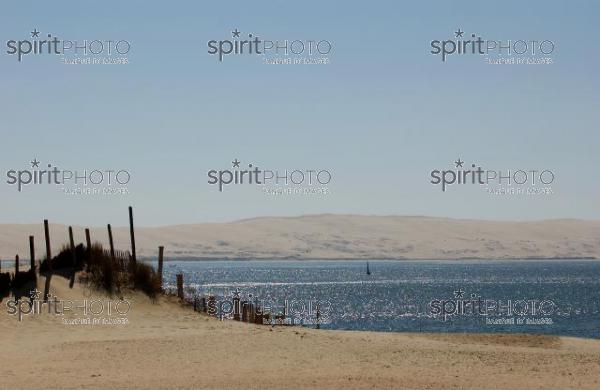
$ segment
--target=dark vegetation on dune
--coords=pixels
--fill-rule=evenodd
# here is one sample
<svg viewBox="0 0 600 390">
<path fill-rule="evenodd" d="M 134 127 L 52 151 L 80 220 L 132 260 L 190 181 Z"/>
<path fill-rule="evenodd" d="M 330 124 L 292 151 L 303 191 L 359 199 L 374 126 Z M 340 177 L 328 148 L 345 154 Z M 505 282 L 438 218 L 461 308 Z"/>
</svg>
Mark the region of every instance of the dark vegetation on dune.
<svg viewBox="0 0 600 390">
<path fill-rule="evenodd" d="M 61 249 L 58 255 L 52 258 L 52 266 L 54 272 L 62 276 L 69 277 L 68 273 L 72 271 L 73 267 L 73 259 L 71 249 L 65 245 Z M 82 271 L 89 259 L 88 253 L 83 244 L 80 244 L 75 247 L 75 256 L 76 262 L 75 271 Z M 40 273 L 45 274 L 49 271 L 47 258 L 43 260 L 40 266 Z"/>
<path fill-rule="evenodd" d="M 29 284 L 33 284 L 34 285 L 37 280 L 37 276 L 34 270 L 29 270 L 27 271 L 22 271 L 15 274 L 12 279 L 11 286 L 13 288 L 21 288 Z"/>
<path fill-rule="evenodd" d="M 14 297 L 29 296 L 29 291 L 35 288 L 37 281 L 37 275 L 35 270 L 28 270 L 26 271 L 21 271 L 11 274 L 10 272 L 0 273 L 0 302 L 4 297 L 8 297 L 12 291 Z"/>
<path fill-rule="evenodd" d="M 160 277 L 150 265 L 140 262 L 133 262 L 129 252 L 116 251 L 114 256 L 100 245 L 96 243 L 88 250 L 81 243 L 75 247 L 75 266 L 73 266 L 73 257 L 70 247 L 63 247 L 57 256 L 52 258 L 52 273 L 63 277 L 70 278 L 74 269 L 80 271 L 79 280 L 93 288 L 106 291 L 111 295 L 116 294 L 121 295 L 123 290 L 132 289 L 141 291 L 153 299 L 162 291 Z M 46 274 L 49 270 L 49 265 L 46 258 L 40 266 L 40 274 Z"/>
<path fill-rule="evenodd" d="M 0 273 L 0 299 L 9 295 L 10 291 L 11 280 L 10 273 L 6 272 L 7 273 Z"/>
</svg>

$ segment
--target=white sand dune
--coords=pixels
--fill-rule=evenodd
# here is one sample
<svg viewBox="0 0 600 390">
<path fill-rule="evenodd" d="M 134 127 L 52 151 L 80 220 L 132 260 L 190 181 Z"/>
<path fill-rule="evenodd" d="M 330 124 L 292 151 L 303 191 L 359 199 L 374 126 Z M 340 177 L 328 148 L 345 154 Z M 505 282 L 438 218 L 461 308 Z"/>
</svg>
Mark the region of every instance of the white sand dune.
<svg viewBox="0 0 600 390">
<path fill-rule="evenodd" d="M 496 259 L 600 257 L 600 221 L 566 219 L 520 222 L 455 219 L 412 216 L 381 216 L 331 215 L 327 214 L 295 217 L 264 217 L 225 223 L 210 223 L 156 227 L 136 227 L 136 240 L 138 256 L 155 257 L 158 245 L 164 245 L 166 259 L 189 257 L 213 259 L 238 259 L 242 258 L 273 259 L 458 259 L 465 258 Z M 36 250 L 38 258 L 45 254 L 42 223 L 36 224 L 0 224 L 0 258 L 11 259 L 18 253 L 23 258 L 29 258 L 28 235 L 36 236 Z M 68 240 L 67 225 L 51 224 L 52 246 L 54 253 Z M 113 228 L 116 248 L 129 249 L 129 231 L 127 227 Z M 108 245 L 107 228 L 91 227 L 92 240 Z M 74 227 L 76 242 L 85 242 L 83 227 Z"/>
</svg>

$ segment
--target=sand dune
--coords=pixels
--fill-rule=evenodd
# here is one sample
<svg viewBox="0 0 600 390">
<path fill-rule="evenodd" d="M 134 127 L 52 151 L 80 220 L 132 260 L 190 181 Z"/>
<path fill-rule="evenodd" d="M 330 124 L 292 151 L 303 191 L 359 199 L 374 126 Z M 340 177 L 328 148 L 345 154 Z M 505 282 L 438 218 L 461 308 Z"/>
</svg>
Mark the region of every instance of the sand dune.
<svg viewBox="0 0 600 390">
<path fill-rule="evenodd" d="M 77 318 L 70 313 L 62 317 L 45 313 L 24 318 L 22 322 L 7 313 L 5 300 L 1 303 L 0 320 L 0 387 L 8 389 L 73 389 L 77 388 L 128 389 L 231 389 L 235 388 L 262 389 L 286 388 L 291 389 L 321 388 L 326 389 L 574 389 L 600 389 L 600 341 L 546 336 L 510 335 L 413 334 L 334 331 L 253 325 L 230 321 L 222 322 L 180 306 L 173 298 L 161 297 L 156 304 L 140 294 L 128 293 L 125 297 L 132 303 L 127 325 L 67 325 L 62 321 Z M 52 293 L 61 299 L 81 300 L 85 296 L 80 284 L 69 290 L 66 279 L 55 276 L 52 280 Z M 95 293 L 88 299 L 107 298 Z M 37 286 L 44 286 L 42 277 Z"/>
<path fill-rule="evenodd" d="M 315 216 L 258 218 L 227 223 L 210 223 L 156 227 L 136 227 L 137 250 L 140 256 L 155 257 L 158 245 L 165 245 L 167 259 L 186 257 L 218 259 L 252 258 L 263 259 L 295 258 L 300 259 L 446 259 L 469 258 L 491 259 L 520 258 L 576 258 L 587 257 L 600 258 L 600 221 L 589 221 L 572 219 L 517 222 L 470 220 L 422 217 L 335 215 L 313 215 Z M 28 257 L 28 235 L 33 234 L 36 238 L 36 250 L 39 255 L 45 254 L 42 223 L 33 225 L 0 224 L 0 258 L 9 259 L 18 253 L 24 258 Z M 54 252 L 67 240 L 67 227 L 63 225 L 51 225 L 51 234 Z M 128 227 L 114 228 L 115 243 L 118 248 L 129 249 Z M 108 243 L 106 228 L 91 228 L 93 241 Z M 83 227 L 75 227 L 75 241 L 85 242 Z"/>
</svg>

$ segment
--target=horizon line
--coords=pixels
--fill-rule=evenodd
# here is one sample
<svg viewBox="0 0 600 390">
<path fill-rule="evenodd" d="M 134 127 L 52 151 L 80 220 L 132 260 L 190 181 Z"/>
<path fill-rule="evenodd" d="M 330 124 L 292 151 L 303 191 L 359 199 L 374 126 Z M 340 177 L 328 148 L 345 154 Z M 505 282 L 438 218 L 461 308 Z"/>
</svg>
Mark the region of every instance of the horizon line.
<svg viewBox="0 0 600 390">
<path fill-rule="evenodd" d="M 135 224 L 138 228 L 159 228 L 181 226 L 189 226 L 207 224 L 228 224 L 248 222 L 257 220 L 268 219 L 295 219 L 325 217 L 348 217 L 371 218 L 414 218 L 465 221 L 508 223 L 527 223 L 553 221 L 567 221 L 600 222 L 600 219 L 573 217 L 564 217 L 522 220 L 506 219 L 494 219 L 466 217 L 465 218 L 455 217 L 425 215 L 395 214 L 367 214 L 345 213 L 318 213 L 314 214 L 284 215 L 267 215 L 236 219 L 224 221 L 205 221 L 185 223 L 178 223 L 155 225 Z M 43 218 L 38 222 L 0 222 L 0 226 L 13 225 L 35 225 L 43 223 Z M 54 222 L 49 220 L 50 225 L 78 226 L 99 227 L 104 227 L 109 223 L 102 225 L 69 224 L 62 222 Z M 111 227 L 118 228 L 128 228 L 129 224 L 119 225 L 115 225 L 111 223 Z"/>
</svg>

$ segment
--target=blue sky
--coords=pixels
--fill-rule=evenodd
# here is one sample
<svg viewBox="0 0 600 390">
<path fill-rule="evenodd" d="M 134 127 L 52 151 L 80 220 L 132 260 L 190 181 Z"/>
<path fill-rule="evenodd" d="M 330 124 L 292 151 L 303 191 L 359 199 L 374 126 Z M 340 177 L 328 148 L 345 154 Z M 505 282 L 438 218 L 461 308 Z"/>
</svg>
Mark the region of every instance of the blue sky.
<svg viewBox="0 0 600 390">
<path fill-rule="evenodd" d="M 597 120 L 599 55 L 594 40 L 600 37 L 596 19 L 600 6 L 591 1 L 554 1 L 507 2 L 486 5 L 476 1 L 400 3 L 396 1 L 382 2 L 209 2 L 63 2 L 60 6 L 24 1 L 5 4 L 0 19 L 1 135 L 0 154 L 2 207 L 0 222 L 36 222 L 44 218 L 67 223 L 95 225 L 126 223 L 126 207 L 133 204 L 139 224 L 152 225 L 220 221 L 257 216 L 337 213 L 423 215 L 491 219 L 600 218 L 597 200 L 600 194 Z M 229 168 L 234 158 L 266 168 L 323 168 L 333 172 L 330 196 L 268 196 L 250 187 L 237 187 L 221 193 L 207 183 L 207 170 Z M 133 173 L 128 196 L 67 196 L 50 187 L 30 188 L 20 193 L 5 183 L 5 171 L 25 168 L 32 158 L 67 169 L 122 168 Z M 557 174 L 551 196 L 491 196 L 472 186 L 444 192 L 429 183 L 429 171 L 448 168 L 456 158 L 492 169 L 550 169 Z M 548 39 L 556 42 L 552 65 L 492 66 L 473 56 L 452 57 L 444 63 L 429 52 L 432 39 L 450 39 L 458 28 L 486 39 Z M 33 28 L 66 39 L 126 39 L 132 44 L 128 65 L 62 65 L 53 55 L 28 58 L 21 62 L 6 54 L 6 40 L 27 39 Z M 228 39 L 235 29 L 270 39 L 326 39 L 334 43 L 329 65 L 266 65 L 250 55 L 227 58 L 221 63 L 207 52 L 207 40 Z"/>
</svg>

